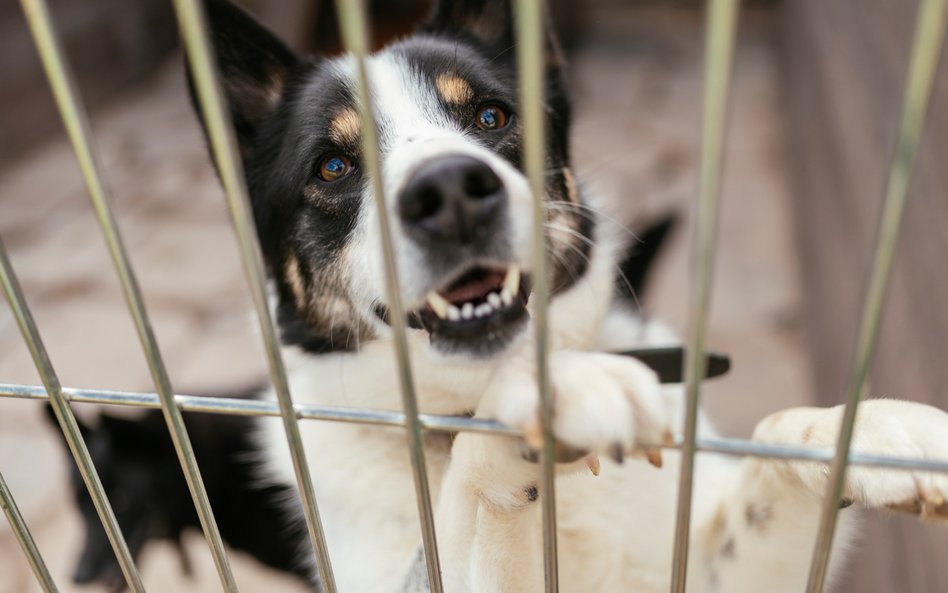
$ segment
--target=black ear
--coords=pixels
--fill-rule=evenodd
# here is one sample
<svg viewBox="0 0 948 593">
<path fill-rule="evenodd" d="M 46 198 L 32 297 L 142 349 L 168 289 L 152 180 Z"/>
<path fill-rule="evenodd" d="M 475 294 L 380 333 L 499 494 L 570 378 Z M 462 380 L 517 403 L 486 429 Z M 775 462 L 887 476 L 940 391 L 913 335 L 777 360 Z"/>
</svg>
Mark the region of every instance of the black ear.
<svg viewBox="0 0 948 593">
<path fill-rule="evenodd" d="M 44 404 L 45 416 L 53 428 L 62 436 L 61 428 L 52 406 L 49 402 Z M 80 418 L 76 416 L 75 419 L 81 434 L 86 441 L 92 432 L 92 428 L 85 424 Z"/>
<path fill-rule="evenodd" d="M 489 43 L 513 41 L 514 17 L 510 0 L 437 0 L 425 28 L 428 31 L 449 34 L 462 34 L 469 35 L 483 42 Z"/>
<path fill-rule="evenodd" d="M 253 143 L 260 125 L 272 114 L 280 103 L 289 78 L 301 61 L 275 36 L 247 13 L 227 0 L 205 0 L 204 5 L 223 90 L 228 102 L 241 150 L 245 157 Z M 189 68 L 189 81 L 194 102 L 200 116 L 200 110 L 195 95 L 192 75 Z"/>
<path fill-rule="evenodd" d="M 617 281 L 617 288 L 621 297 L 630 298 L 636 298 L 643 293 L 646 279 L 662 248 L 679 222 L 678 214 L 668 214 L 636 234 L 637 239 L 633 240 L 619 266 L 621 274 Z"/>
<path fill-rule="evenodd" d="M 512 6 L 512 0 L 437 0 L 428 21 L 423 28 L 425 32 L 455 36 L 461 35 L 470 37 L 485 44 L 496 47 L 497 51 L 504 51 L 504 56 L 513 60 L 516 52 L 512 51 L 515 38 L 515 16 Z M 558 64 L 562 62 L 560 50 L 553 31 L 545 1 L 543 9 L 545 23 L 547 47 L 547 64 Z"/>
<path fill-rule="evenodd" d="M 143 446 L 151 449 L 164 439 L 171 439 L 160 411 L 156 410 L 148 410 L 142 416 L 135 418 L 128 418 L 102 413 L 99 418 L 100 424 L 100 432 L 104 433 L 123 450 L 136 446 Z"/>
</svg>

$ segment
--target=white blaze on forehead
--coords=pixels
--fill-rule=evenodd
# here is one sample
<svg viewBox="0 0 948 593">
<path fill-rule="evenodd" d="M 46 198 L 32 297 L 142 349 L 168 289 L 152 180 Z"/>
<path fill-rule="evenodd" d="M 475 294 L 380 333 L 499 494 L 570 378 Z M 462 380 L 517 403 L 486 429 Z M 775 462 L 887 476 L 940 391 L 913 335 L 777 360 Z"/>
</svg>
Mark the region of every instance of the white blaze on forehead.
<svg viewBox="0 0 948 593">
<path fill-rule="evenodd" d="M 380 125 L 383 143 L 394 144 L 405 138 L 414 138 L 438 130 L 459 133 L 458 125 L 445 111 L 431 80 L 409 64 L 403 57 L 391 52 L 383 52 L 370 59 L 368 67 L 373 93 L 373 102 Z"/>
<path fill-rule="evenodd" d="M 473 156 L 488 164 L 504 182 L 509 196 L 509 238 L 514 256 L 522 263 L 528 263 L 531 211 L 529 188 L 523 175 L 508 162 L 478 141 L 475 136 L 467 132 L 472 126 L 456 120 L 446 112 L 435 73 L 423 73 L 396 51 L 384 51 L 368 58 L 366 64 L 371 86 L 373 107 L 379 131 L 383 188 L 394 237 L 402 291 L 406 306 L 414 309 L 423 299 L 433 280 L 426 265 L 426 252 L 403 234 L 396 207 L 400 192 L 418 166 L 431 159 L 450 154 Z M 378 217 L 370 185 L 366 184 L 363 190 L 365 198 L 346 258 L 347 268 L 352 271 L 351 286 L 353 303 L 369 309 L 385 299 L 384 270 L 378 233 Z M 336 75 L 355 89 L 355 62 L 350 58 L 342 58 L 335 62 Z"/>
<path fill-rule="evenodd" d="M 372 94 L 372 103 L 379 130 L 379 139 L 383 150 L 405 137 L 418 138 L 419 134 L 436 129 L 460 133 L 458 125 L 445 111 L 434 86 L 429 78 L 412 66 L 404 57 L 392 51 L 383 51 L 368 58 L 366 63 Z M 356 88 L 355 60 L 350 57 L 342 57 L 333 64 L 334 73 L 352 89 Z"/>
</svg>

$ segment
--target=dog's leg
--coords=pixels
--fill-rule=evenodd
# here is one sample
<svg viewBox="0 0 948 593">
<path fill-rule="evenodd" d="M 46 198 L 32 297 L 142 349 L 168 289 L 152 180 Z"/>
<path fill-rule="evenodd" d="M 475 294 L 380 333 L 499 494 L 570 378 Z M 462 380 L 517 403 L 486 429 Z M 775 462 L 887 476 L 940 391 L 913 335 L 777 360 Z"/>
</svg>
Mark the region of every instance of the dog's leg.
<svg viewBox="0 0 948 593">
<path fill-rule="evenodd" d="M 494 418 L 523 430 L 528 443 L 516 438 L 466 433 L 459 434 L 452 449 L 452 461 L 443 482 L 437 516 L 446 587 L 452 591 L 487 593 L 541 591 L 543 586 L 539 495 L 540 465 L 525 459 L 541 440 L 538 394 L 534 368 L 530 361 L 520 360 L 504 365 L 493 378 L 477 411 L 477 416 Z M 550 377 L 555 399 L 553 430 L 563 451 L 571 451 L 573 461 L 557 465 L 558 474 L 570 473 L 586 468 L 585 453 L 617 456 L 634 451 L 638 442 L 658 442 L 668 434 L 668 417 L 654 373 L 637 361 L 613 355 L 563 351 L 550 355 Z M 659 459 L 653 452 L 649 457 L 657 464 Z"/>
<path fill-rule="evenodd" d="M 695 532 L 696 578 L 695 591 L 726 591 L 739 593 L 763 590 L 786 592 L 803 590 L 815 541 L 821 501 L 828 485 L 828 464 L 747 458 L 740 463 L 733 480 L 723 488 L 717 512 Z M 948 413 L 917 403 L 872 399 L 860 407 L 852 451 L 902 457 L 948 460 Z M 917 514 L 926 519 L 948 520 L 948 476 L 919 471 L 898 471 L 852 466 L 848 471 L 841 504 L 898 510 Z M 777 413 L 762 421 L 755 431 L 755 440 L 775 444 L 803 444 L 827 447 L 835 446 L 843 408 L 799 408 Z M 842 510 L 837 531 L 830 576 L 839 568 L 843 553 L 855 535 L 856 519 L 853 510 Z"/>
</svg>

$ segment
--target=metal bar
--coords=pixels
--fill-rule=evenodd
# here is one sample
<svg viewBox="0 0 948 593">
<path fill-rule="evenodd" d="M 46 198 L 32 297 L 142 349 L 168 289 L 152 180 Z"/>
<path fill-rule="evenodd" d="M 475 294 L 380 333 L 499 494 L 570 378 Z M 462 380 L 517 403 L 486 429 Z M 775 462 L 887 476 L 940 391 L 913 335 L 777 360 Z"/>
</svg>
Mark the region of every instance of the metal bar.
<svg viewBox="0 0 948 593">
<path fill-rule="evenodd" d="M 70 408 L 62 392 L 59 381 L 22 292 L 3 244 L 0 240 L 0 284 L 42 380 L 67 444 L 75 460 L 107 536 L 112 546 L 126 582 L 133 593 L 144 593 L 145 589 L 128 547 Z"/>
<path fill-rule="evenodd" d="M 858 335 L 853 348 L 850 378 L 846 393 L 846 402 L 822 511 L 807 584 L 807 593 L 821 593 L 825 583 L 842 492 L 859 403 L 867 390 L 867 380 L 876 345 L 891 272 L 908 197 L 908 191 L 941 51 L 948 17 L 945 0 L 924 0 L 919 6 L 904 95 L 900 126 L 893 160 L 889 172 L 873 262 L 865 294 Z"/>
<path fill-rule="evenodd" d="M 721 438 L 701 438 L 696 440 L 695 450 L 706 453 L 828 463 L 834 458 L 834 450 L 829 448 L 770 444 L 741 439 Z M 302 420 L 313 420 L 396 427 L 405 427 L 405 414 L 396 411 L 295 404 L 294 409 L 297 417 Z M 230 415 L 278 417 L 282 413 L 275 402 L 229 398 L 175 395 L 176 406 L 184 412 L 211 413 Z M 491 435 L 521 437 L 521 431 L 494 420 L 455 416 L 418 414 L 423 429 L 449 433 L 470 432 Z M 67 402 L 128 406 L 151 409 L 160 409 L 160 401 L 156 394 L 63 388 L 62 395 Z M 916 470 L 948 473 L 948 460 L 915 459 L 856 453 L 850 453 L 848 465 L 854 465 L 902 470 Z M 44 401 L 48 399 L 45 388 L 39 386 L 0 384 L 0 397 Z M 683 440 L 679 438 L 675 443 L 642 443 L 645 447 L 672 450 L 681 449 Z"/>
<path fill-rule="evenodd" d="M 85 181 L 93 207 L 109 252 L 118 275 L 125 299 L 147 360 L 154 384 L 162 402 L 162 410 L 217 570 L 226 591 L 236 593 L 237 588 L 220 533 L 214 517 L 181 413 L 174 407 L 174 392 L 146 311 L 140 289 L 133 271 L 110 204 L 110 199 L 91 141 L 91 132 L 83 105 L 59 46 L 45 0 L 21 0 L 55 98 Z"/>
<path fill-rule="evenodd" d="M 834 458 L 834 450 L 830 448 L 768 444 L 749 440 L 725 438 L 702 438 L 696 440 L 696 451 L 706 453 L 828 463 Z M 302 420 L 313 420 L 396 427 L 405 427 L 405 414 L 396 411 L 294 404 L 296 417 Z M 209 413 L 229 415 L 278 417 L 282 413 L 275 402 L 229 398 L 175 395 L 176 406 L 184 412 Z M 522 431 L 494 420 L 455 416 L 418 414 L 423 429 L 449 433 L 470 432 L 491 435 L 521 437 Z M 157 394 L 62 388 L 63 397 L 69 402 L 127 406 L 157 410 L 161 405 Z M 948 473 L 948 460 L 915 459 L 855 453 L 850 453 L 848 464 L 902 470 L 917 470 Z M 0 397 L 44 401 L 49 398 L 43 386 L 0 384 Z M 683 440 L 679 439 L 674 443 L 642 443 L 645 447 L 672 450 L 681 449 Z"/>
<path fill-rule="evenodd" d="M 58 593 L 58 589 L 55 584 L 46 564 L 41 555 L 6 483 L 0 471 L 0 507 L 4 512 L 15 535 L 37 579 L 45 593 Z"/>
<path fill-rule="evenodd" d="M 385 268 L 387 298 L 391 313 L 389 319 L 394 341 L 400 388 L 406 422 L 406 435 L 413 472 L 430 593 L 442 593 L 443 589 L 439 554 L 425 457 L 423 436 L 408 349 L 405 311 L 402 302 L 393 242 L 382 180 L 377 127 L 372 100 L 371 84 L 367 72 L 366 59 L 370 50 L 368 24 L 361 0 L 336 0 L 339 24 L 345 50 L 352 56 L 356 72 L 355 86 L 361 121 L 361 137 L 365 169 L 375 197 Z"/>
<path fill-rule="evenodd" d="M 218 82 L 213 51 L 207 30 L 206 19 L 202 6 L 196 0 L 174 0 L 174 5 L 199 104 L 203 114 L 215 162 L 224 187 L 240 250 L 244 270 L 257 314 L 274 389 L 280 408 L 308 530 L 314 551 L 322 588 L 327 593 L 335 593 L 336 585 L 310 473 L 292 400 L 279 342 L 267 301 L 265 273 L 260 248 L 255 235 L 255 228 L 243 171 L 225 101 Z"/>
<path fill-rule="evenodd" d="M 708 9 L 705 57 L 705 91 L 702 126 L 701 167 L 699 179 L 695 271 L 690 306 L 690 324 L 686 355 L 686 404 L 674 543 L 671 589 L 672 593 L 684 593 L 686 588 L 697 421 L 701 382 L 706 372 L 703 355 L 709 316 L 717 224 L 717 215 L 721 173 L 723 166 L 723 151 L 727 101 L 740 0 L 711 0 Z"/>
<path fill-rule="evenodd" d="M 543 435 L 543 446 L 540 457 L 541 471 L 540 495 L 541 499 L 543 556 L 546 593 L 555 593 L 559 591 L 555 479 L 555 439 L 552 429 L 554 401 L 550 384 L 548 364 L 549 304 L 549 280 L 547 270 L 547 254 L 545 203 L 544 90 L 545 65 L 543 7 L 537 0 L 518 0 L 515 6 L 516 42 L 520 101 L 523 135 L 523 162 L 533 199 L 533 321 L 535 328 L 537 379 Z"/>
<path fill-rule="evenodd" d="M 300 404 L 294 404 L 294 415 L 300 419 L 311 419 L 351 423 L 402 427 L 406 425 L 404 413 L 397 411 Z M 183 411 L 248 416 L 279 416 L 281 411 L 275 402 L 229 398 L 176 395 L 175 404 Z M 418 414 L 422 428 L 445 432 L 457 432 L 461 431 L 512 436 L 522 436 L 520 431 L 494 420 L 471 418 L 464 416 Z M 156 395 L 147 393 L 70 389 L 62 390 L 68 402 L 91 403 L 148 408 L 159 408 L 160 402 Z M 38 386 L 0 384 L 0 397 L 39 400 L 47 399 L 45 388 Z"/>
</svg>

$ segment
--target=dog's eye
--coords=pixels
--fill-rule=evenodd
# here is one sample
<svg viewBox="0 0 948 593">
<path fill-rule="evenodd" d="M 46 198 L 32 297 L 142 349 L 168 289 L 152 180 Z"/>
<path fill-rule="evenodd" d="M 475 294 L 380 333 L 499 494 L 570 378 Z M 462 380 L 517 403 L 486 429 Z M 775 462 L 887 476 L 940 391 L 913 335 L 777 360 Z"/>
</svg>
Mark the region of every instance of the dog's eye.
<svg viewBox="0 0 948 593">
<path fill-rule="evenodd" d="M 494 131 L 502 129 L 506 127 L 509 121 L 509 115 L 503 108 L 496 104 L 486 104 L 479 109 L 476 118 L 476 125 L 481 129 L 487 131 Z"/>
<path fill-rule="evenodd" d="M 323 157 L 320 162 L 317 173 L 318 178 L 326 182 L 334 182 L 344 177 L 350 173 L 353 168 L 350 159 L 342 155 L 333 154 Z"/>
</svg>

